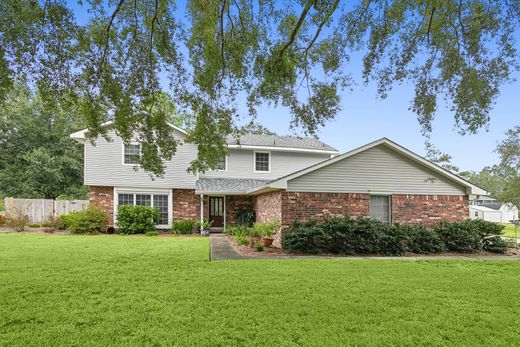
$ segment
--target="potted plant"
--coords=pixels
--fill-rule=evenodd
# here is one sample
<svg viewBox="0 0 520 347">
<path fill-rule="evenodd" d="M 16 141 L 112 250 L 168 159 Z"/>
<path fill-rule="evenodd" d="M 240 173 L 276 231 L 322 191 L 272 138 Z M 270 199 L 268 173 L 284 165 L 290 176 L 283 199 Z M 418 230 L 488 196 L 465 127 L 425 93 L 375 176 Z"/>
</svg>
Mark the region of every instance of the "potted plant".
<svg viewBox="0 0 520 347">
<path fill-rule="evenodd" d="M 201 235 L 205 236 L 209 235 L 209 230 L 212 224 L 212 221 L 209 221 L 205 219 L 201 222 L 197 222 Z"/>
<path fill-rule="evenodd" d="M 270 222 L 255 223 L 253 227 L 255 233 L 260 236 L 264 247 L 268 247 L 271 246 L 274 240 L 273 237 L 276 232 L 280 229 L 281 223 L 278 221 L 268 221 Z"/>
</svg>

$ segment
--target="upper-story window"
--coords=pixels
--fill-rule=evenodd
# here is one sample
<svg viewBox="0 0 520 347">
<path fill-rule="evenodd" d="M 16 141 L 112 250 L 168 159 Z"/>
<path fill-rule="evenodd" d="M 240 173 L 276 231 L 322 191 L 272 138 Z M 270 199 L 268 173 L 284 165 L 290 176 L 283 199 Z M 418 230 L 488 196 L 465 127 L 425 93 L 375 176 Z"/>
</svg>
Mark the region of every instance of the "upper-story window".
<svg viewBox="0 0 520 347">
<path fill-rule="evenodd" d="M 124 150 L 123 157 L 124 155 L 123 162 L 125 164 L 138 164 L 139 162 L 139 156 L 140 148 L 139 144 L 124 144 Z"/>
<path fill-rule="evenodd" d="M 270 170 L 270 153 L 268 152 L 255 152 L 255 172 L 269 172 Z"/>
<path fill-rule="evenodd" d="M 227 169 L 227 160 L 226 156 L 221 156 L 223 157 L 220 157 L 215 167 L 215 170 L 224 171 L 228 170 Z"/>
</svg>

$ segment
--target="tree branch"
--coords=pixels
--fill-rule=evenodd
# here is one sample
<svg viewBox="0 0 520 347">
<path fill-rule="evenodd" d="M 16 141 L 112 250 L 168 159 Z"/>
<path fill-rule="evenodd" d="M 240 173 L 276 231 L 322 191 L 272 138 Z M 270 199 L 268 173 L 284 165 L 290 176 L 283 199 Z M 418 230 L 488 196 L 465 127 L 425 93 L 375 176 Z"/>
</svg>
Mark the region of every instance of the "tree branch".
<svg viewBox="0 0 520 347">
<path fill-rule="evenodd" d="M 300 29 L 312 5 L 314 4 L 315 0 L 309 0 L 306 4 L 301 14 L 295 27 L 292 32 L 289 40 L 282 48 L 279 54 L 279 58 L 280 60 L 283 56 L 286 50 L 293 44 Z"/>
<path fill-rule="evenodd" d="M 335 0 L 335 1 L 332 7 L 328 12 L 323 20 L 320 24 L 314 36 L 305 50 L 305 61 L 307 58 L 308 52 L 314 44 L 317 39 L 319 36 L 323 28 L 330 18 L 338 6 L 339 4 L 339 0 Z"/>
<path fill-rule="evenodd" d="M 105 31 L 106 31 L 106 42 L 105 46 L 100 63 L 99 69 L 98 72 L 101 73 L 106 57 L 108 50 L 110 38 L 110 30 L 113 23 L 116 17 L 125 1 L 126 0 L 120 0 L 115 9 L 110 19 Z"/>
</svg>

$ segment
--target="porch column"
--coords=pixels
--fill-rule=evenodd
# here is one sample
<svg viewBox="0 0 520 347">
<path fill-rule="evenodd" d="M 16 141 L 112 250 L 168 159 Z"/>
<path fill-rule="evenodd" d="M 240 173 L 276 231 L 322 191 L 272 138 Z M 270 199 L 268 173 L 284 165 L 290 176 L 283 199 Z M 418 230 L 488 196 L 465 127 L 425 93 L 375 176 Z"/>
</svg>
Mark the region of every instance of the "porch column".
<svg viewBox="0 0 520 347">
<path fill-rule="evenodd" d="M 202 228 L 202 224 L 204 220 L 204 213 L 203 208 L 204 202 L 204 198 L 203 194 L 200 194 L 200 216 L 201 230 Z"/>
</svg>

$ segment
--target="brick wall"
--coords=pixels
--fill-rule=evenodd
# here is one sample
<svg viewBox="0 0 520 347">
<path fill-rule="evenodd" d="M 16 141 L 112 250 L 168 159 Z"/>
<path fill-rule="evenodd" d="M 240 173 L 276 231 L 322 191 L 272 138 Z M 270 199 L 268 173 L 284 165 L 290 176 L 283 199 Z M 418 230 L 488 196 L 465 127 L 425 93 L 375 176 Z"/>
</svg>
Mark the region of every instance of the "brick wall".
<svg viewBox="0 0 520 347">
<path fill-rule="evenodd" d="M 272 192 L 270 193 L 262 194 L 255 197 L 254 207 L 256 214 L 256 219 L 258 222 L 262 222 L 274 220 L 282 220 L 282 192 Z"/>
<path fill-rule="evenodd" d="M 226 196 L 226 225 L 231 226 L 236 224 L 236 215 L 238 211 L 243 210 L 253 210 L 254 205 L 252 196 Z"/>
<path fill-rule="evenodd" d="M 89 203 L 95 204 L 101 208 L 108 215 L 109 221 L 109 226 L 113 226 L 114 218 L 114 213 L 113 209 L 114 203 L 114 191 L 113 187 L 101 186 L 88 186 Z"/>
<path fill-rule="evenodd" d="M 469 203 L 468 196 L 452 195 L 392 195 L 391 207 L 392 215 L 392 220 L 394 223 L 409 224 L 421 224 L 430 225 L 434 224 L 440 220 L 457 221 L 467 219 L 469 215 Z"/>
<path fill-rule="evenodd" d="M 200 196 L 195 194 L 195 190 L 191 189 L 173 189 L 172 197 L 173 201 L 172 203 L 173 209 L 173 219 L 175 220 L 179 219 L 196 220 L 200 220 Z"/>
<path fill-rule="evenodd" d="M 312 219 L 313 220 L 322 221 L 329 217 L 340 216 L 350 216 L 354 218 L 365 217 L 369 216 L 369 194 L 345 193 L 305 192 L 284 192 L 282 195 L 282 204 L 283 216 L 282 223 L 284 227 L 288 227 L 296 220 L 303 221 Z"/>
</svg>

